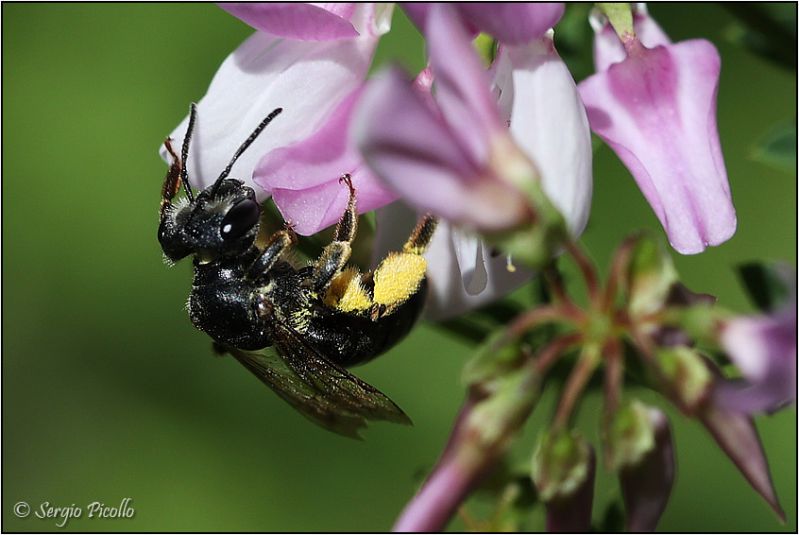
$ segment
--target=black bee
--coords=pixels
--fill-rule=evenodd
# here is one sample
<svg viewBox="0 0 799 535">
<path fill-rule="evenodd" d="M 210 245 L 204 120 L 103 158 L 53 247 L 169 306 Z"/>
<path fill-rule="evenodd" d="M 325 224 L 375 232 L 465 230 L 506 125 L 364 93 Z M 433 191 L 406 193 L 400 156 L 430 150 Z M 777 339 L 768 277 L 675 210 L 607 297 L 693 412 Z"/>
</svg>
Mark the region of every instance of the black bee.
<svg viewBox="0 0 799 535">
<path fill-rule="evenodd" d="M 227 178 L 236 160 L 282 110 L 278 108 L 266 117 L 236 152 L 216 182 L 195 195 L 190 186 L 185 164 L 196 117 L 196 108 L 193 104 L 180 158 L 175 154 L 168 138 L 164 144 L 172 160 L 163 185 L 158 238 L 167 261 L 173 263 L 193 254 L 194 280 L 188 304 L 192 324 L 212 337 L 217 348 L 230 354 L 307 418 L 334 432 L 355 438 L 367 420 L 385 420 L 407 424 L 411 421 L 396 404 L 379 391 L 344 369 L 368 361 L 392 347 L 407 334 L 421 312 L 426 294 L 425 261 L 422 255 L 432 236 L 437 221 L 428 215 L 422 218 L 401 251 L 389 254 L 374 271 L 363 274 L 347 265 L 357 227 L 356 192 L 347 174 L 341 180 L 349 189 L 349 205 L 337 225 L 333 240 L 313 264 L 297 268 L 284 257 L 298 239 L 289 226 L 269 237 L 264 248 L 255 246 L 262 212 L 253 190 L 239 180 Z M 186 198 L 172 202 L 182 184 Z"/>
</svg>

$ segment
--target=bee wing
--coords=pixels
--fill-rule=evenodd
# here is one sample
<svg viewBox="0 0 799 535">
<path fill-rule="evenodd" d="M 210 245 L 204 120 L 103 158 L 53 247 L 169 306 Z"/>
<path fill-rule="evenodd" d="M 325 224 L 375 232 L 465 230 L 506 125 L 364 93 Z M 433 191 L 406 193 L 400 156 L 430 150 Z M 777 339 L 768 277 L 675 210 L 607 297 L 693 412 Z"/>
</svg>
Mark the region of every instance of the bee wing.
<svg viewBox="0 0 799 535">
<path fill-rule="evenodd" d="M 380 391 L 329 360 L 303 341 L 301 337 L 285 326 L 277 326 L 274 340 L 277 354 L 270 350 L 263 353 L 252 353 L 232 348 L 227 349 L 237 360 L 287 402 L 307 418 L 328 430 L 353 438 L 360 438 L 359 429 L 366 427 L 367 420 L 382 420 L 411 425 L 410 420 L 399 407 Z"/>
</svg>

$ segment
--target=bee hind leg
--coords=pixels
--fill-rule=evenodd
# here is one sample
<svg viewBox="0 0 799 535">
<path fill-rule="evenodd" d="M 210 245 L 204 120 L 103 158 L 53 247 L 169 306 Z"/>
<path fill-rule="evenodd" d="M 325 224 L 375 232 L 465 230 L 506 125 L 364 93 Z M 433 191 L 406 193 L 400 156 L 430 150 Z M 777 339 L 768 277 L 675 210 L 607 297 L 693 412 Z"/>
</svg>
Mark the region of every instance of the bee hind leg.
<svg viewBox="0 0 799 535">
<path fill-rule="evenodd" d="M 404 246 L 401 252 L 390 253 L 373 272 L 372 277 L 374 286 L 373 297 L 373 303 L 370 314 L 373 321 L 377 321 L 381 317 L 391 314 L 420 291 L 423 287 L 427 265 L 423 255 L 431 240 L 437 224 L 437 219 L 428 213 L 420 219 Z"/>
<path fill-rule="evenodd" d="M 351 255 L 351 245 L 356 235 L 358 221 L 356 207 L 356 192 L 349 174 L 344 174 L 339 181 L 345 183 L 349 190 L 349 196 L 347 208 L 337 224 L 332 242 L 325 247 L 321 255 L 314 264 L 313 269 L 307 284 L 315 291 L 320 293 L 326 290 L 336 276 L 346 267 Z"/>
<path fill-rule="evenodd" d="M 403 247 L 403 252 L 407 253 L 420 255 L 425 252 L 432 238 L 438 222 L 438 219 L 431 214 L 425 214 L 419 221 L 406 242 Z"/>
</svg>

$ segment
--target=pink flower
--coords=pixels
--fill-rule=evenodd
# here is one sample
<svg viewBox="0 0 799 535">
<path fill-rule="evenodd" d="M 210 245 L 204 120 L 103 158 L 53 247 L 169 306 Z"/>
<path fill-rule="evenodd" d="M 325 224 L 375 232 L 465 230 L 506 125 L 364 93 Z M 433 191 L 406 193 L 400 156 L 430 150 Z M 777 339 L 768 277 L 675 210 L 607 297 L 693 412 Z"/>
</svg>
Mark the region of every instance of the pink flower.
<svg viewBox="0 0 799 535">
<path fill-rule="evenodd" d="M 470 40 L 456 13 L 449 6 L 437 6 L 430 10 L 427 24 L 430 59 L 436 86 L 435 105 L 418 94 L 400 72 L 391 71 L 373 82 L 367 92 L 360 112 L 361 124 L 358 134 L 364 155 L 372 168 L 410 203 L 422 209 L 430 210 L 453 222 L 488 231 L 502 230 L 514 226 L 529 216 L 529 206 L 522 192 L 539 179 L 539 171 L 530 159 L 539 155 L 526 153 L 520 146 L 554 156 L 552 147 L 539 147 L 548 136 L 563 139 L 572 133 L 570 112 L 574 110 L 575 122 L 584 129 L 577 137 L 583 148 L 590 146 L 585 117 L 573 88 L 571 94 L 572 109 L 557 107 L 566 114 L 567 134 L 562 136 L 556 129 L 547 130 L 554 113 L 547 109 L 554 99 L 563 98 L 555 91 L 546 91 L 546 79 L 556 79 L 561 86 L 567 71 L 560 69 L 550 43 L 533 43 L 527 50 L 511 48 L 503 55 L 496 70 L 504 77 L 494 82 L 504 106 L 521 118 L 510 118 L 511 132 L 520 131 L 518 145 L 506 128 L 508 118 L 502 116 L 495 96 L 490 93 L 491 80 L 471 48 Z M 590 192 L 590 183 L 586 184 L 586 168 L 590 179 L 590 152 L 583 151 L 579 156 L 581 171 L 552 179 L 567 185 L 569 181 L 582 182 L 581 193 Z M 552 65 L 556 68 L 535 78 L 533 71 L 546 71 Z M 580 151 L 569 146 L 570 156 Z M 520 67 L 516 73 L 513 66 L 514 59 Z M 513 79 L 516 74 L 529 80 Z M 572 211 L 584 214 L 580 207 Z M 555 70 L 559 76 L 549 77 Z"/>
<path fill-rule="evenodd" d="M 623 44 L 627 56 L 618 62 L 618 47 L 607 43 L 611 38 L 606 27 L 598 28 L 596 37 L 597 73 L 579 84 L 580 94 L 585 104 L 592 130 L 612 148 L 630 171 L 664 227 L 674 248 L 684 254 L 700 253 L 709 245 L 719 245 L 735 234 L 736 220 L 716 126 L 716 95 L 718 87 L 720 59 L 715 47 L 706 40 L 691 40 L 672 45 L 645 13 L 639 13 L 636 26 L 643 31 L 641 37 L 630 36 Z"/>
<path fill-rule="evenodd" d="M 794 285 L 792 298 L 783 307 L 769 315 L 739 317 L 727 322 L 721 333 L 721 342 L 728 355 L 743 375 L 744 381 L 725 381 L 720 384 L 715 395 L 717 402 L 730 409 L 750 414 L 773 411 L 796 400 L 797 350 L 797 317 L 796 290 Z"/>
<path fill-rule="evenodd" d="M 431 210 L 453 223 L 440 226 L 427 255 L 432 297 L 428 314 L 438 319 L 486 303 L 529 280 L 530 272 L 520 269 L 510 274 L 507 269 L 508 260 L 468 232 L 471 228 L 491 232 L 518 224 L 530 215 L 523 191 L 538 180 L 549 198 L 564 215 L 572 233 L 581 233 L 587 219 L 591 193 L 591 152 L 588 122 L 573 80 L 552 46 L 552 35 L 537 35 L 530 42 L 514 46 L 503 45 L 490 72 L 485 71 L 472 49 L 469 34 L 458 11 L 449 6 L 424 9 L 430 59 L 435 86 L 435 100 L 427 93 L 413 88 L 407 78 L 399 71 L 389 71 L 371 83 L 358 114 L 357 136 L 367 162 L 389 186 L 419 210 Z"/>
<path fill-rule="evenodd" d="M 364 89 L 359 87 L 346 97 L 336 108 L 325 123 L 312 135 L 296 143 L 269 151 L 263 157 L 254 171 L 254 181 L 270 194 L 286 220 L 292 223 L 296 232 L 305 235 L 313 234 L 335 223 L 345 211 L 348 198 L 348 190 L 340 185 L 339 178 L 345 173 L 349 173 L 357 192 L 357 207 L 360 214 L 386 205 L 396 199 L 396 195 L 379 182 L 363 163 L 360 156 L 347 136 L 353 111 Z"/>
<path fill-rule="evenodd" d="M 338 121 L 365 80 L 378 40 L 390 27 L 391 8 L 371 4 L 331 6 L 325 9 L 303 4 L 249 4 L 224 6 L 227 10 L 241 16 L 247 23 L 262 29 L 250 37 L 224 61 L 211 83 L 206 94 L 198 103 L 198 119 L 192 142 L 192 150 L 187 163 L 193 186 L 204 187 L 211 183 L 226 165 L 233 153 L 259 122 L 273 109 L 281 107 L 285 110 L 236 162 L 232 175 L 252 184 L 254 170 L 263 156 L 277 149 L 292 147 L 288 154 L 303 155 L 301 143 L 319 143 L 328 121 Z M 182 142 L 188 122 L 188 117 L 170 135 L 178 147 Z M 287 194 L 286 207 L 277 206 L 292 217 L 294 199 Z M 311 234 L 320 228 L 304 220 L 303 230 Z M 328 202 L 334 201 L 339 192 L 326 191 Z M 365 192 L 370 190 L 361 177 L 359 185 Z M 314 186 L 318 192 L 322 189 L 317 176 Z M 343 169 L 335 175 L 336 181 L 342 173 L 352 170 Z M 294 189 L 301 189 L 304 184 L 295 184 Z M 342 30 L 346 25 L 356 32 Z M 309 195 L 309 206 L 316 206 Z"/>
</svg>

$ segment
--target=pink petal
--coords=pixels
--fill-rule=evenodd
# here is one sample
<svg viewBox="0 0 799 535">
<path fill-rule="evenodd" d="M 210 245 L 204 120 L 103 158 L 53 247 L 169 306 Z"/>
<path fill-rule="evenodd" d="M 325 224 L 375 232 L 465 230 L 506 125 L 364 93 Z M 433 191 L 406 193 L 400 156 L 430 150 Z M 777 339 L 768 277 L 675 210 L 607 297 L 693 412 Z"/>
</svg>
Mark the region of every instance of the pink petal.
<svg viewBox="0 0 799 535">
<path fill-rule="evenodd" d="M 489 148 L 489 141 L 494 133 L 503 128 L 495 100 L 490 90 L 490 80 L 471 44 L 471 39 L 452 6 L 445 4 L 433 4 L 428 15 L 426 35 L 431 66 L 435 80 L 436 99 L 452 131 L 476 162 L 486 162 Z"/>
<path fill-rule="evenodd" d="M 285 38 L 314 41 L 325 41 L 356 37 L 358 33 L 349 20 L 355 8 L 354 4 L 342 4 L 330 9 L 328 4 L 315 5 L 306 3 L 262 3 L 219 3 L 222 8 L 254 28 L 272 35 Z"/>
<path fill-rule="evenodd" d="M 286 40 L 258 32 L 249 38 L 223 62 L 213 79 L 206 94 L 198 103 L 198 117 L 187 165 L 193 187 L 204 187 L 212 183 L 227 164 L 235 151 L 264 117 L 275 108 L 283 106 L 284 110 L 240 158 L 233 169 L 232 176 L 250 183 L 254 168 L 263 155 L 278 147 L 285 146 L 306 138 L 317 130 L 341 100 L 362 85 L 371 62 L 378 38 L 367 33 L 355 39 L 321 42 Z M 188 122 L 187 116 L 171 134 L 174 146 L 181 146 Z M 352 18 L 355 22 L 373 17 L 374 9 L 359 6 Z M 161 147 L 161 156 L 166 159 L 166 152 Z"/>
<path fill-rule="evenodd" d="M 606 71 L 610 65 L 624 60 L 627 56 L 621 41 L 610 24 L 606 21 L 604 16 L 591 14 L 590 21 L 595 32 L 594 47 L 594 61 L 596 72 Z M 672 42 L 654 19 L 650 16 L 644 4 L 634 4 L 634 29 L 639 40 L 646 48 L 653 48 L 660 45 L 668 45 Z"/>
<path fill-rule="evenodd" d="M 505 44 L 521 44 L 528 43 L 541 37 L 560 20 L 564 11 L 564 3 L 537 3 L 470 2 L 456 4 L 463 17 L 480 30 L 489 34 Z"/>
<path fill-rule="evenodd" d="M 459 14 L 467 34 L 471 39 L 481 31 L 489 34 L 505 44 L 523 44 L 539 38 L 559 21 L 564 11 L 564 3 L 517 3 L 466 2 L 452 4 L 453 16 Z M 407 15 L 422 32 L 426 34 L 428 19 L 433 3 L 416 2 L 400 4 Z"/>
<path fill-rule="evenodd" d="M 716 99 L 720 62 L 716 49 L 707 40 L 694 40 L 650 49 L 639 46 L 624 60 L 578 84 L 580 94 L 586 106 L 592 130 L 605 140 L 629 169 L 664 227 L 674 248 L 685 255 L 703 251 L 707 245 L 719 245 L 735 233 L 736 221 L 716 126 Z"/>
<path fill-rule="evenodd" d="M 473 158 L 465 151 L 441 117 L 431 109 L 424 97 L 411 87 L 411 82 L 397 70 L 391 70 L 371 81 L 363 97 L 356 115 L 356 135 L 363 156 L 373 170 L 410 204 L 455 222 L 465 222 L 478 227 L 500 229 L 512 225 L 521 218 L 525 208 L 523 202 L 513 189 L 498 180 L 483 177 Z"/>
<path fill-rule="evenodd" d="M 314 134 L 293 144 L 277 148 L 265 154 L 254 171 L 253 180 L 268 192 L 277 189 L 299 190 L 320 185 L 325 182 L 336 180 L 343 174 L 352 170 L 360 161 L 359 155 L 348 146 L 347 132 L 354 107 L 364 88 L 359 87 L 341 101 L 329 117 Z"/>
<path fill-rule="evenodd" d="M 728 321 L 721 334 L 721 342 L 728 355 L 745 377 L 745 381 L 728 381 L 719 385 L 715 396 L 718 402 L 728 408 L 751 414 L 761 412 L 770 412 L 796 400 L 797 349 L 797 330 L 795 294 L 793 300 L 782 309 L 769 316 L 741 317 Z"/>
<path fill-rule="evenodd" d="M 762 448 L 758 434 L 751 417 L 736 411 L 732 411 L 713 402 L 704 412 L 701 416 L 703 423 L 719 445 L 738 468 L 756 492 L 760 494 L 780 517 L 784 520 L 784 513 L 781 508 L 772 483 L 767 461 Z"/>
<path fill-rule="evenodd" d="M 426 28 L 427 20 L 430 10 L 434 3 L 426 2 L 404 2 L 399 4 L 408 17 L 423 34 L 426 32 Z M 462 20 L 467 32 L 473 39 L 479 32 L 476 28 L 471 25 L 468 20 Z"/>
<path fill-rule="evenodd" d="M 517 144 L 535 164 L 539 172 L 545 192 L 565 217 L 573 233 L 578 236 L 586 226 L 590 209 L 592 190 L 592 150 L 589 125 L 585 110 L 573 79 L 566 66 L 555 50 L 550 36 L 546 36 L 528 45 L 501 48 L 495 64 L 509 63 L 511 67 L 510 81 L 498 79 L 496 84 L 501 88 L 500 107 L 507 106 L 504 101 L 511 101 L 510 130 Z M 500 65 L 498 75 L 504 69 Z"/>
<path fill-rule="evenodd" d="M 311 235 L 338 222 L 346 208 L 348 200 L 348 188 L 336 178 L 317 185 L 300 190 L 276 188 L 272 190 L 272 197 L 285 221 L 290 222 L 297 233 L 303 235 Z M 345 170 L 351 175 L 353 184 L 357 191 L 357 205 L 359 213 L 368 212 L 386 204 L 394 198 L 386 191 L 368 169 L 362 166 Z"/>
<path fill-rule="evenodd" d="M 316 133 L 294 144 L 271 151 L 262 158 L 254 174 L 254 181 L 271 194 L 278 208 L 287 220 L 292 221 L 298 234 L 312 234 L 336 222 L 346 207 L 348 197 L 346 188 L 339 183 L 340 177 L 346 173 L 352 174 L 358 197 L 357 207 L 359 214 L 372 210 L 395 200 L 396 195 L 385 187 L 366 169 L 362 168 L 362 161 L 348 135 L 353 110 L 363 92 L 363 87 L 357 89 L 342 101 Z"/>
<path fill-rule="evenodd" d="M 317 7 L 336 15 L 346 20 L 350 20 L 355 12 L 356 3 L 344 2 L 318 3 L 310 2 L 309 5 Z"/>
</svg>

